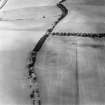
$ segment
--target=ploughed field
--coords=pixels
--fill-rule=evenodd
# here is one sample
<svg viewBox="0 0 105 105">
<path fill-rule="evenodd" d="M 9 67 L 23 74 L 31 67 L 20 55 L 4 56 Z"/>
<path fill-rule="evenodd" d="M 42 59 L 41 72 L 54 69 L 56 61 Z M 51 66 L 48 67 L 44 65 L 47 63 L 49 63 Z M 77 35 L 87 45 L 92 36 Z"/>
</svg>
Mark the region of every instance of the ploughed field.
<svg viewBox="0 0 105 105">
<path fill-rule="evenodd" d="M 96 105 L 104 104 L 105 95 L 104 82 L 104 76 L 105 64 L 104 66 L 105 58 L 104 54 L 105 50 L 104 46 L 105 44 L 105 38 L 94 38 L 88 37 L 66 36 L 54 36 L 52 35 L 46 40 L 41 49 L 38 53 L 36 62 L 35 67 L 35 71 L 37 74 L 38 81 L 40 86 L 40 92 L 42 103 L 42 105 L 47 105 L 45 104 L 52 105 L 69 105 L 76 104 L 78 101 L 80 105 L 85 105 L 90 104 L 88 105 L 98 104 Z M 19 104 L 26 105 L 31 105 L 32 103 L 30 96 L 31 91 L 24 75 L 26 72 L 26 58 L 28 57 L 29 53 L 35 45 L 35 43 L 38 37 L 36 36 L 35 35 L 35 31 L 33 32 L 6 31 L 0 31 L 5 34 L 1 35 L 0 43 L 1 41 L 0 54 L 0 89 L 0 104 L 9 105 L 7 104 L 15 105 Z M 40 33 L 36 32 L 36 35 L 42 35 L 41 31 Z M 78 75 L 78 81 L 77 78 L 77 73 Z"/>
<path fill-rule="evenodd" d="M 104 79 L 105 74 L 104 69 L 105 71 L 105 64 L 104 66 L 105 60 L 104 54 L 105 50 L 105 45 L 104 47 L 105 42 L 105 38 L 91 38 L 87 37 L 67 36 L 52 36 L 47 39 L 42 48 L 39 52 L 37 58 L 37 60 L 35 66 L 35 70 L 39 79 L 41 95 L 42 105 L 92 105 L 96 105 L 105 104 L 105 90 L 104 83 L 105 77 Z"/>
</svg>

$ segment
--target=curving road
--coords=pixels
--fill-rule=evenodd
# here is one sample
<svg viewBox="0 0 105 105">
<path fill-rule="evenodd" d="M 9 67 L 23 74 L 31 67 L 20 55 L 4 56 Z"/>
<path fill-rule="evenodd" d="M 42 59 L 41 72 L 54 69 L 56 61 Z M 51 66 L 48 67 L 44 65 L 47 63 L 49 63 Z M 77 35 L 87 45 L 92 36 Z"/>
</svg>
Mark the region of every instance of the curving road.
<svg viewBox="0 0 105 105">
<path fill-rule="evenodd" d="M 4 7 L 8 0 L 0 0 L 0 9 L 2 9 Z"/>
</svg>

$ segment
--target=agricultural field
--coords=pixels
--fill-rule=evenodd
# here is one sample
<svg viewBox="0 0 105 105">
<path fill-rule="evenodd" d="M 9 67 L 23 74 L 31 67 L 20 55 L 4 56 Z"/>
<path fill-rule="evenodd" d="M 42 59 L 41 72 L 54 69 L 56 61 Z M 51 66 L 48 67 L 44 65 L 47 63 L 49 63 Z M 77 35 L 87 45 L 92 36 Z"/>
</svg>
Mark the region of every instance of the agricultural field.
<svg viewBox="0 0 105 105">
<path fill-rule="evenodd" d="M 52 1 L 44 0 L 38 0 L 37 2 L 32 0 L 30 2 L 27 0 L 23 0 L 21 3 L 17 0 L 9 0 L 0 12 L 0 105 L 40 105 L 34 103 L 33 99 L 35 99 L 33 94 L 31 94 L 35 89 L 34 84 L 35 83 L 31 84 L 32 81 L 27 80 L 27 75 L 28 69 L 32 70 L 32 66 L 28 65 L 31 68 L 27 68 L 27 61 L 33 50 L 34 53 L 35 61 L 29 63 L 31 64 L 34 62 L 33 69 L 36 74 L 40 92 L 40 99 L 42 105 L 104 105 L 105 103 L 105 67 L 105 31 L 105 0 L 61 0 L 50 0 Z M 45 39 L 44 35 L 47 35 L 47 38 Z M 35 47 L 37 44 L 37 48 Z"/>
</svg>

